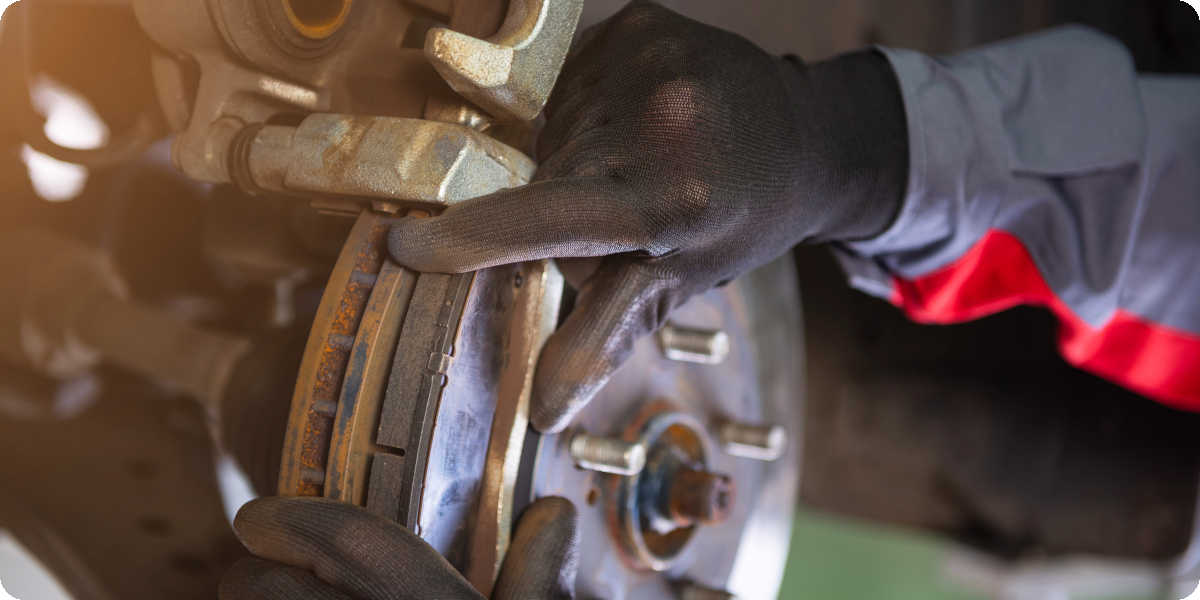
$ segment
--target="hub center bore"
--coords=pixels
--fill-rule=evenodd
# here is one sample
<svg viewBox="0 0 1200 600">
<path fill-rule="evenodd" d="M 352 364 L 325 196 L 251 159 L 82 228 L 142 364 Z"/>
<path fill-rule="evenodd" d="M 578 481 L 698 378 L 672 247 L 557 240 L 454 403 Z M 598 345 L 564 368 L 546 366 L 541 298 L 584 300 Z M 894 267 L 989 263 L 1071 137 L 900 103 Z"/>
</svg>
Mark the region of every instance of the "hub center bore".
<svg viewBox="0 0 1200 600">
<path fill-rule="evenodd" d="M 731 512 L 735 495 L 733 482 L 728 476 L 711 473 L 706 466 L 711 447 L 702 424 L 691 416 L 680 412 L 667 411 L 654 413 L 639 429 L 637 443 L 648 450 L 645 466 L 638 474 L 621 479 L 612 514 L 617 536 L 628 557 L 639 566 L 657 571 L 667 570 L 683 552 L 700 525 L 721 523 Z"/>
</svg>

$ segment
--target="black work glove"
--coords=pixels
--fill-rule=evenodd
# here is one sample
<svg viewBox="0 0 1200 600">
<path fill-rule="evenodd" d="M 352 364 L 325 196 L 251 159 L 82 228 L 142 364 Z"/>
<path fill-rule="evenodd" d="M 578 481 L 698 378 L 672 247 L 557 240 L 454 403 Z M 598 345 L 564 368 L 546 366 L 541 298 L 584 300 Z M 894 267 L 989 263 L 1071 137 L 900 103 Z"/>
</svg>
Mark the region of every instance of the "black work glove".
<svg viewBox="0 0 1200 600">
<path fill-rule="evenodd" d="M 884 56 L 868 50 L 812 65 L 771 56 L 739 36 L 695 22 L 650 2 L 636 2 L 584 35 L 587 41 L 568 61 L 546 110 L 548 122 L 537 143 L 541 165 L 530 185 L 485 196 L 450 207 L 439 216 L 402 222 L 392 230 L 388 248 L 398 263 L 422 271 L 463 272 L 500 264 L 547 258 L 605 257 L 580 287 L 575 309 L 545 346 L 537 368 L 531 419 L 542 432 L 559 432 L 628 356 L 635 340 L 659 328 L 671 310 L 690 298 L 767 262 L 801 242 L 865 238 L 881 232 L 897 212 L 907 177 L 907 135 L 902 101 L 894 75 Z"/>
<path fill-rule="evenodd" d="M 224 576 L 219 589 L 220 600 L 260 599 L 371 600 L 437 599 L 442 600 L 482 600 L 482 596 L 433 548 L 405 528 L 358 507 L 323 498 L 272 498 L 253 500 L 240 510 L 233 525 L 241 541 L 257 558 L 242 559 Z M 571 598 L 577 564 L 576 512 L 570 501 L 553 497 L 539 500 L 525 510 L 512 541 L 492 597 L 496 600 L 531 600 Z"/>
</svg>

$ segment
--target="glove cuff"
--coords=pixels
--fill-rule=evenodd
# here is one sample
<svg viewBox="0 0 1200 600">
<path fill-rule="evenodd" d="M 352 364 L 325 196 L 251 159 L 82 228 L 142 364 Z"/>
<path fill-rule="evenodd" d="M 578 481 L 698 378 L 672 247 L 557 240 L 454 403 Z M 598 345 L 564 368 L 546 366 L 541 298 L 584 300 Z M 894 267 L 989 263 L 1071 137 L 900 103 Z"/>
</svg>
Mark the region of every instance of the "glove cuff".
<svg viewBox="0 0 1200 600">
<path fill-rule="evenodd" d="M 785 83 L 797 107 L 796 120 L 805 140 L 819 140 L 822 145 L 815 153 L 806 153 L 806 167 L 821 170 L 804 180 L 827 182 L 823 192 L 830 194 L 826 219 L 805 241 L 851 241 L 871 238 L 884 231 L 899 212 L 906 189 L 909 166 L 908 133 L 903 99 L 897 77 L 886 57 L 876 50 L 864 50 L 845 54 L 807 66 L 793 55 L 782 58 Z"/>
</svg>

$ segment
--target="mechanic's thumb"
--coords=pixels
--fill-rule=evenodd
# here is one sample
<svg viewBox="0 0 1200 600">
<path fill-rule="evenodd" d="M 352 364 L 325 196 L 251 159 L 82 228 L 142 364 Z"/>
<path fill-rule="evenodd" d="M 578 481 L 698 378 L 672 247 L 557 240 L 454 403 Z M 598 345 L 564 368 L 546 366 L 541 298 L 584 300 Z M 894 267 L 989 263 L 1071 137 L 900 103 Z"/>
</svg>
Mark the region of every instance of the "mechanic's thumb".
<svg viewBox="0 0 1200 600">
<path fill-rule="evenodd" d="M 607 258 L 581 289 L 574 309 L 561 326 L 547 341 L 536 368 L 530 418 L 534 427 L 545 433 L 558 433 L 586 405 L 630 354 L 636 341 L 657 329 L 671 308 L 674 281 L 657 278 L 639 263 L 627 257 L 616 256 Z"/>
<path fill-rule="evenodd" d="M 492 598 L 494 600 L 536 600 L 572 598 L 575 578 L 578 567 L 578 540 L 577 513 L 571 502 L 561 497 L 549 497 L 538 500 L 528 507 L 522 515 L 503 564 Z"/>
</svg>

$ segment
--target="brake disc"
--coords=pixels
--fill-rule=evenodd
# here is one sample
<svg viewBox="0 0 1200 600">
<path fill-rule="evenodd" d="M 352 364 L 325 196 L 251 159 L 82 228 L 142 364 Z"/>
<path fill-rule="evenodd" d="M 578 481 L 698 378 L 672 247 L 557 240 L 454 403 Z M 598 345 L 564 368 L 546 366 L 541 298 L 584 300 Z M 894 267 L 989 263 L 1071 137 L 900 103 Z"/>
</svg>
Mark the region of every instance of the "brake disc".
<svg viewBox="0 0 1200 600">
<path fill-rule="evenodd" d="M 776 598 L 787 555 L 800 467 L 800 423 L 803 383 L 803 351 L 798 290 L 790 257 L 784 257 L 727 285 L 694 298 L 671 314 L 671 321 L 656 337 L 639 340 L 630 359 L 562 435 L 541 437 L 532 468 L 533 496 L 558 495 L 568 497 L 580 508 L 582 548 L 577 590 L 582 598 L 721 598 L 705 591 L 724 591 L 742 598 Z M 617 441 L 641 444 L 647 455 L 644 469 L 635 476 L 623 477 L 577 467 L 580 431 Z M 721 342 L 717 332 L 727 343 L 728 353 L 719 363 Z"/>
<path fill-rule="evenodd" d="M 293 400 L 280 477 L 281 494 L 323 496 L 355 504 L 408 527 L 438 550 L 484 594 L 489 594 L 519 511 L 533 498 L 556 494 L 571 499 L 581 511 L 582 569 L 575 586 L 580 597 L 627 598 L 691 597 L 692 592 L 731 592 L 743 597 L 775 597 L 786 555 L 799 463 L 798 421 L 802 386 L 802 352 L 795 281 L 790 260 L 781 260 L 681 306 L 657 338 L 638 341 L 632 358 L 562 435 L 540 436 L 528 427 L 527 414 L 535 358 L 558 316 L 563 281 L 550 262 L 534 262 L 456 275 L 415 273 L 386 260 L 385 235 L 393 217 L 366 211 L 359 216 L 331 276 L 310 335 Z"/>
</svg>

